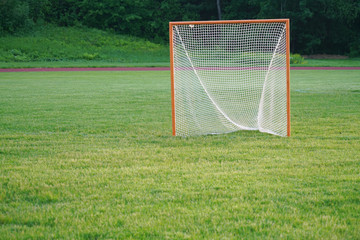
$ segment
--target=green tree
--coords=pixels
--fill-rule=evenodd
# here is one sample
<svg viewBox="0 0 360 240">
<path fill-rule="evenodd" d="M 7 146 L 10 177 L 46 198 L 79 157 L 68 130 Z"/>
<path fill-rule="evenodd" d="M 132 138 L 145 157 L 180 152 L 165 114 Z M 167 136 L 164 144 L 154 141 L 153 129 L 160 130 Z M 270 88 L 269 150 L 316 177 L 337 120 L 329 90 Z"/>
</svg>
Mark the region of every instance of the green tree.
<svg viewBox="0 0 360 240">
<path fill-rule="evenodd" d="M 32 21 L 29 17 L 29 5 L 26 1 L 14 0 L 1 0 L 0 3 L 0 33 L 4 34 L 5 33 L 14 33 L 32 25 Z"/>
<path fill-rule="evenodd" d="M 168 21 L 174 21 L 231 19 L 253 19 L 276 18 L 289 18 L 291 23 L 291 51 L 304 54 L 325 53 L 348 54 L 355 56 L 360 55 L 360 0 L 222 0 L 220 9 L 220 0 L 0 0 L 0 34 L 13 33 L 30 29 L 33 25 L 43 21 L 63 26 L 69 26 L 80 25 L 142 37 L 160 42 L 168 41 Z"/>
</svg>

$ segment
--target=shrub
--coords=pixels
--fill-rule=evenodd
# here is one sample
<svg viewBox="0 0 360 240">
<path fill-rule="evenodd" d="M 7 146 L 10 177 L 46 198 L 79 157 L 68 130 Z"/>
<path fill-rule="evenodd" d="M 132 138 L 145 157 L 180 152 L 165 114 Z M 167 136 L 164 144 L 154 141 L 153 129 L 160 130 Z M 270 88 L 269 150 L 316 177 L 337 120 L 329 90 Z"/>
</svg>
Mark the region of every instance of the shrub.
<svg viewBox="0 0 360 240">
<path fill-rule="evenodd" d="M 360 57 L 360 40 L 356 40 L 358 41 L 354 41 L 350 46 L 350 50 L 349 57 Z"/>
<path fill-rule="evenodd" d="M 305 58 L 303 57 L 299 54 L 291 54 L 290 57 L 290 64 L 304 64 L 307 62 L 303 59 Z"/>
<path fill-rule="evenodd" d="M 99 58 L 99 54 L 97 53 L 92 54 L 86 53 L 84 53 L 82 57 L 83 59 L 88 60 L 92 60 L 97 59 Z"/>
</svg>

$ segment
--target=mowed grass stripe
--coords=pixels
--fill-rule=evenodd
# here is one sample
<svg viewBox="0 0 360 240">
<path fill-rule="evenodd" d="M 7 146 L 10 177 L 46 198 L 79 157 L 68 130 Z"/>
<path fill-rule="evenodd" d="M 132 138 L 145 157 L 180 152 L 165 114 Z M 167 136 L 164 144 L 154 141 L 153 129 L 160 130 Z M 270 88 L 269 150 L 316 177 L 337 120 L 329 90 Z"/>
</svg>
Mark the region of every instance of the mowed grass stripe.
<svg viewBox="0 0 360 240">
<path fill-rule="evenodd" d="M 170 72 L 82 72 L 0 73 L 0 238 L 9 239 L 52 238 L 90 239 L 101 238 L 172 239 L 247 238 L 330 238 L 355 239 L 360 237 L 360 178 L 359 174 L 360 150 L 360 71 L 291 71 L 292 138 L 282 138 L 253 131 L 241 131 L 229 134 L 181 138 L 171 136 Z"/>
</svg>

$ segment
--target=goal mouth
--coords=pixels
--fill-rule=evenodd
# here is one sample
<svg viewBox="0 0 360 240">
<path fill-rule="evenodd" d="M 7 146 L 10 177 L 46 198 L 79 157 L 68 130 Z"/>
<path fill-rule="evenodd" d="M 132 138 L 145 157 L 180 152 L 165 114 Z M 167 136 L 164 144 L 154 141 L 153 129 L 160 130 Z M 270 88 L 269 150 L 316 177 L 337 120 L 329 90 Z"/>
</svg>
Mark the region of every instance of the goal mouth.
<svg viewBox="0 0 360 240">
<path fill-rule="evenodd" d="M 281 136 L 290 136 L 290 91 L 289 23 L 288 19 L 272 19 L 268 20 L 240 20 L 218 21 L 169 22 L 172 102 L 172 115 L 173 135 L 180 136 L 185 136 L 226 133 L 241 130 L 257 130 Z"/>
</svg>

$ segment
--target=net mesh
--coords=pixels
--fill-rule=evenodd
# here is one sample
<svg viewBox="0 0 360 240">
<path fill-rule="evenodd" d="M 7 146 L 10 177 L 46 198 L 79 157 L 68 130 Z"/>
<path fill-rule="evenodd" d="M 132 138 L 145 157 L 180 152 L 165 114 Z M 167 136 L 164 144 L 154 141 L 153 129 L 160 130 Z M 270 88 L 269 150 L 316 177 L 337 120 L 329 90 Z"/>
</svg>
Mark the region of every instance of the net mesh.
<svg viewBox="0 0 360 240">
<path fill-rule="evenodd" d="M 240 23 L 172 25 L 174 91 L 175 121 L 176 135 L 183 136 L 225 133 L 240 130 L 256 130 L 282 136 L 287 136 L 287 102 L 286 57 L 286 22 L 271 22 L 269 23 Z"/>
</svg>

